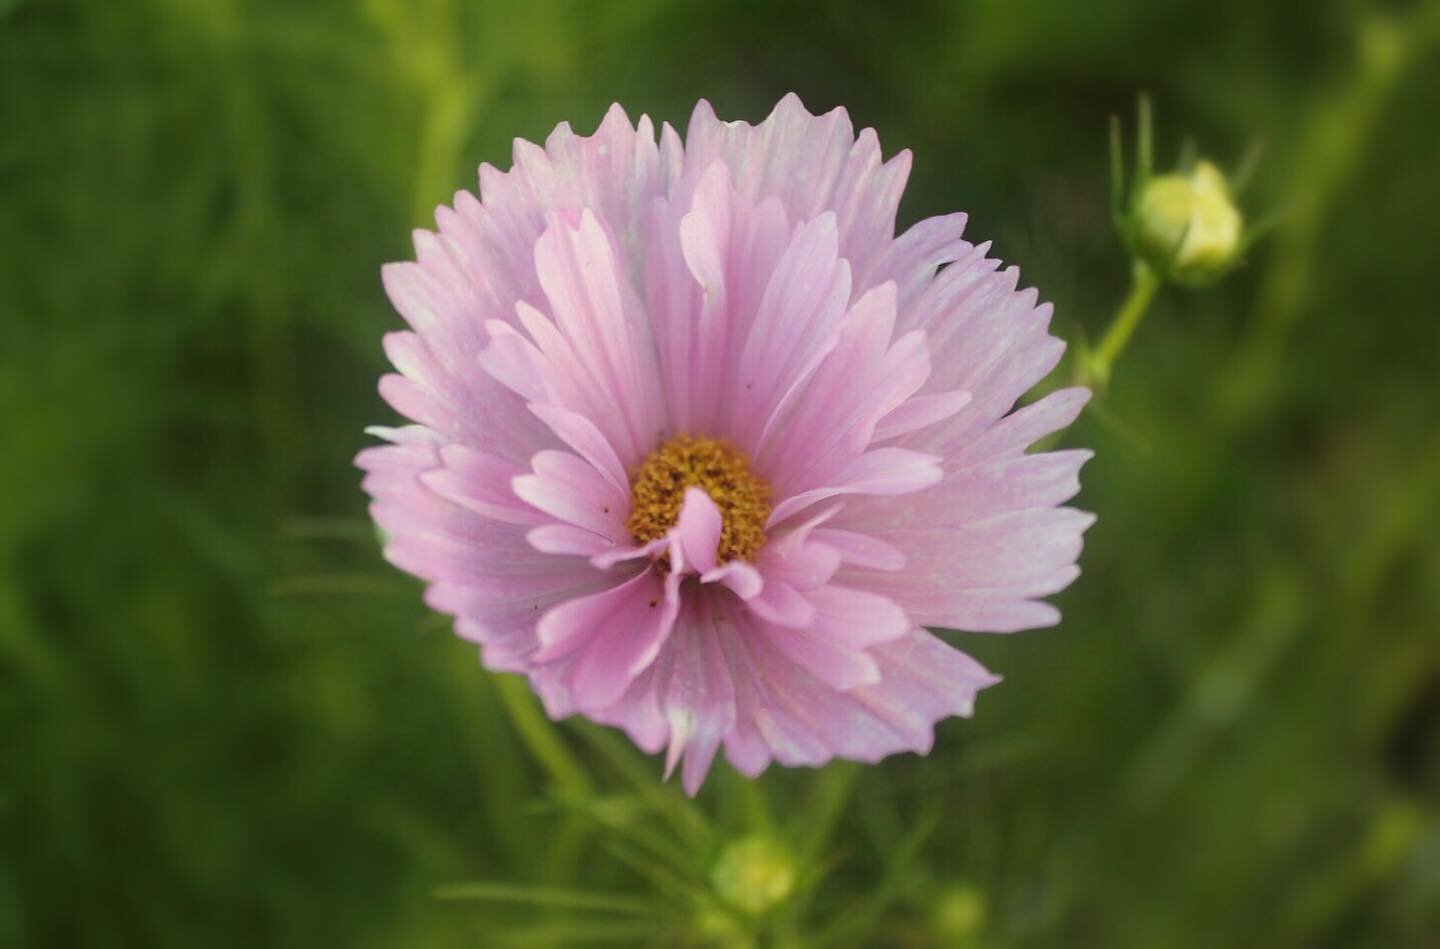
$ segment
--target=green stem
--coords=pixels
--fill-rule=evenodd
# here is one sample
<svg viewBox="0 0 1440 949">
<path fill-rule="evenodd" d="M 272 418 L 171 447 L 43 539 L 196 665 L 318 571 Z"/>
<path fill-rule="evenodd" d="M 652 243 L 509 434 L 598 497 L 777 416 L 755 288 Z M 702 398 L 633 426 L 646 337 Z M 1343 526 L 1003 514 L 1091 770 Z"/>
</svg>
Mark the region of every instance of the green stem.
<svg viewBox="0 0 1440 949">
<path fill-rule="evenodd" d="M 1146 264 L 1138 262 L 1134 266 L 1130 291 L 1120 306 L 1096 349 L 1089 355 L 1085 369 L 1089 381 L 1101 388 L 1107 383 L 1114 365 L 1127 346 L 1136 329 L 1142 321 L 1162 283 L 1158 275 Z"/>
<path fill-rule="evenodd" d="M 540 711 L 533 696 L 522 679 L 508 675 L 497 675 L 492 677 L 498 695 L 523 743 L 552 779 L 557 790 L 579 798 L 588 798 L 593 792 L 591 783 L 584 769 L 565 745 L 552 724 Z"/>
</svg>

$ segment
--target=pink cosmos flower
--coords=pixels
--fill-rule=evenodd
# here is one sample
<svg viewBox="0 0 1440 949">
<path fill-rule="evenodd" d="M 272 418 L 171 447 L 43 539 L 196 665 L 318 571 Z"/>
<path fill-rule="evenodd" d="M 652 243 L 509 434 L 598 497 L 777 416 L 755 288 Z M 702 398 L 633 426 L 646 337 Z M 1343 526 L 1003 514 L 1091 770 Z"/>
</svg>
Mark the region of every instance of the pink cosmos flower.
<svg viewBox="0 0 1440 949">
<path fill-rule="evenodd" d="M 427 581 L 426 602 L 453 617 L 458 634 L 479 644 L 487 667 L 527 675 L 552 718 L 578 713 L 625 730 L 647 753 L 668 748 L 666 775 L 680 763 L 686 792 L 696 792 L 720 747 L 738 770 L 755 776 L 773 760 L 791 766 L 929 750 L 937 720 L 971 713 L 976 693 L 999 679 L 924 627 L 1000 633 L 1055 624 L 1059 613 L 1040 599 L 1069 585 L 1090 515 L 1060 505 L 1075 494 L 1087 450 L 1026 454 L 1032 442 L 1071 423 L 1089 393 L 1063 389 L 1012 413 L 1016 400 L 1056 366 L 1064 345 L 1047 331 L 1051 308 L 962 236 L 964 214 L 925 219 L 896 238 L 894 218 L 911 162 L 907 151 L 884 162 L 873 130 L 855 134 L 843 108 L 816 118 L 792 94 L 760 125 L 718 121 L 707 102 L 697 104 L 685 138 L 613 106 L 593 137 L 580 137 L 562 123 L 542 147 L 517 139 L 510 173 L 479 167 L 480 199 L 464 191 L 437 212 L 438 231 L 414 234 L 418 260 L 384 268 L 385 289 L 412 329 L 387 335 L 384 348 L 398 372 L 380 380 L 381 395 L 414 425 L 373 431 L 390 443 L 358 455 L 389 561 Z"/>
</svg>

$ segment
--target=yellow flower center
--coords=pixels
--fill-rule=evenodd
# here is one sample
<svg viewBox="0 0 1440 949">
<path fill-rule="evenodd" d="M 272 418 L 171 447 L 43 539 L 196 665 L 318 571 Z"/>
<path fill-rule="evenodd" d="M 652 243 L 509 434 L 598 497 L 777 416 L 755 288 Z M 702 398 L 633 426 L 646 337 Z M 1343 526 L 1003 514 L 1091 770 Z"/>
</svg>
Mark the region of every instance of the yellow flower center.
<svg viewBox="0 0 1440 949">
<path fill-rule="evenodd" d="M 749 458 L 728 441 L 702 436 L 678 435 L 651 453 L 631 475 L 631 513 L 626 526 L 635 540 L 642 544 L 664 536 L 677 522 L 687 487 L 701 487 L 721 511 L 722 527 L 718 553 L 720 561 L 752 558 L 765 542 L 764 526 L 771 510 L 768 485 L 750 470 Z"/>
</svg>

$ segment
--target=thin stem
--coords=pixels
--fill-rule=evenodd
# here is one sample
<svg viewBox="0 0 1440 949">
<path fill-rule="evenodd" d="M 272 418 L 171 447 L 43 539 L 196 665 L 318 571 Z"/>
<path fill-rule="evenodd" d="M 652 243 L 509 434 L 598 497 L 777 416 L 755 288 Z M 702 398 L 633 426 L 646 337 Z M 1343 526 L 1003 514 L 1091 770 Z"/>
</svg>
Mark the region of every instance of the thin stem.
<svg viewBox="0 0 1440 949">
<path fill-rule="evenodd" d="M 582 799 L 590 797 L 593 791 L 588 775 L 557 733 L 553 724 L 541 713 L 523 680 L 510 675 L 497 675 L 492 677 L 497 693 L 523 743 L 554 782 L 558 790 Z"/>
<path fill-rule="evenodd" d="M 1128 344 L 1136 329 L 1146 314 L 1161 284 L 1160 278 L 1149 266 L 1138 262 L 1134 266 L 1130 291 L 1120 306 L 1099 344 L 1090 356 L 1086 370 L 1090 380 L 1098 386 L 1104 386 L 1108 380 L 1115 363 Z"/>
</svg>

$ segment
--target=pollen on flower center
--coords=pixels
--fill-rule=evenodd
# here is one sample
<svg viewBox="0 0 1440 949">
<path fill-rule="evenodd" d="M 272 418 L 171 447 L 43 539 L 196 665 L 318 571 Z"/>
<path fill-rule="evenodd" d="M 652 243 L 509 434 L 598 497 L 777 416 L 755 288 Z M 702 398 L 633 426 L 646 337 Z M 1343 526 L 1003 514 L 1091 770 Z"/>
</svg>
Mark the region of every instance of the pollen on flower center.
<svg viewBox="0 0 1440 949">
<path fill-rule="evenodd" d="M 771 510 L 768 484 L 750 470 L 749 457 L 729 442 L 714 438 L 681 434 L 673 438 L 647 456 L 630 478 L 632 512 L 625 526 L 636 541 L 642 544 L 664 536 L 677 522 L 687 487 L 702 488 L 722 513 L 722 528 L 717 557 L 723 561 L 752 558 L 765 542 L 764 527 Z"/>
</svg>

